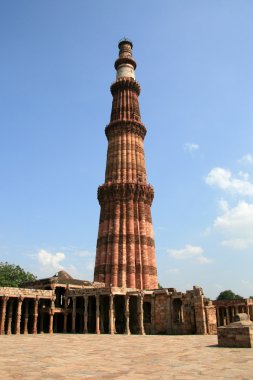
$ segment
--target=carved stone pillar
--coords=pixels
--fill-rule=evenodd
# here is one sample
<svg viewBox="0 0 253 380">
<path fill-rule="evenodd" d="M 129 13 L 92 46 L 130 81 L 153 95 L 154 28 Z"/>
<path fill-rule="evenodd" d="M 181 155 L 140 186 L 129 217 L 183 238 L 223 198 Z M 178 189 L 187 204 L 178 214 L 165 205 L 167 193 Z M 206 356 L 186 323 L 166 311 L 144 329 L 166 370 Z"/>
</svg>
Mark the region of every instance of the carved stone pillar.
<svg viewBox="0 0 253 380">
<path fill-rule="evenodd" d="M 50 319 L 49 320 L 49 333 L 52 334 L 53 334 L 53 323 L 54 317 L 54 313 L 51 309 L 51 311 L 49 315 Z"/>
<path fill-rule="evenodd" d="M 16 334 L 19 335 L 20 333 L 20 329 L 21 315 L 23 299 L 21 296 L 18 300 L 18 304 L 16 318 L 16 326 L 15 331 L 16 329 Z"/>
<path fill-rule="evenodd" d="M 235 306 L 235 311 L 237 315 L 239 312 L 239 310 L 238 306 Z"/>
<path fill-rule="evenodd" d="M 151 296 L 151 334 L 155 334 L 155 295 L 154 292 Z M 168 331 L 169 329 L 169 320 L 168 322 Z M 168 301 L 170 304 L 170 299 L 168 299 Z M 169 307 L 169 306 L 168 304 L 168 309 Z"/>
<path fill-rule="evenodd" d="M 4 335 L 5 333 L 5 324 L 6 312 L 6 308 L 8 299 L 9 298 L 4 296 L 2 299 L 2 307 L 1 311 L 0 326 L 0 335 Z"/>
<path fill-rule="evenodd" d="M 55 301 L 54 303 L 55 299 L 56 298 L 52 298 L 51 301 L 51 308 L 49 318 L 50 316 L 49 323 L 49 333 L 52 334 L 53 334 L 53 325 L 54 317 Z"/>
<path fill-rule="evenodd" d="M 138 295 L 138 309 L 139 325 L 139 334 L 141 335 L 145 335 L 144 325 L 143 316 L 143 298 L 144 298 L 143 294 L 139 294 L 141 295 Z"/>
<path fill-rule="evenodd" d="M 129 297 L 130 296 L 126 295 L 125 300 L 125 316 L 126 322 L 125 333 L 126 335 L 130 335 L 129 320 Z"/>
<path fill-rule="evenodd" d="M 13 301 L 15 300 L 11 299 L 9 301 L 9 306 L 7 320 L 7 335 L 10 335 L 11 333 L 12 316 L 13 314 Z"/>
<path fill-rule="evenodd" d="M 26 299 L 25 302 L 25 306 L 24 321 L 24 334 L 28 334 L 28 327 L 29 311 L 29 299 Z"/>
<path fill-rule="evenodd" d="M 221 326 L 220 325 L 220 310 L 219 306 L 216 306 L 216 313 L 217 327 Z"/>
<path fill-rule="evenodd" d="M 220 325 L 224 326 L 225 325 L 224 312 L 224 307 L 221 307 L 221 320 L 222 324 Z"/>
<path fill-rule="evenodd" d="M 84 297 L 84 333 L 88 333 L 88 297 L 89 299 L 88 295 L 85 294 Z"/>
<path fill-rule="evenodd" d="M 230 322 L 229 309 L 230 308 L 226 307 L 226 325 L 230 324 Z"/>
<path fill-rule="evenodd" d="M 76 332 L 76 296 L 73 296 L 72 298 L 73 302 L 72 311 L 72 327 L 71 332 L 74 333 Z"/>
<path fill-rule="evenodd" d="M 231 307 L 231 309 L 232 321 L 231 322 L 235 321 L 234 320 L 235 311 L 234 307 Z"/>
<path fill-rule="evenodd" d="M 96 297 L 96 334 L 100 334 L 100 309 L 99 311 L 100 301 L 99 294 L 97 294 Z"/>
<path fill-rule="evenodd" d="M 110 294 L 110 303 L 109 318 L 110 318 L 109 325 L 109 330 L 110 334 L 114 334 L 115 333 L 115 329 L 114 312 L 114 298 L 113 294 Z"/>
<path fill-rule="evenodd" d="M 39 301 L 37 297 L 35 300 L 34 298 L 34 304 L 33 319 L 33 334 L 37 334 L 37 328 L 38 312 L 38 303 Z"/>
</svg>

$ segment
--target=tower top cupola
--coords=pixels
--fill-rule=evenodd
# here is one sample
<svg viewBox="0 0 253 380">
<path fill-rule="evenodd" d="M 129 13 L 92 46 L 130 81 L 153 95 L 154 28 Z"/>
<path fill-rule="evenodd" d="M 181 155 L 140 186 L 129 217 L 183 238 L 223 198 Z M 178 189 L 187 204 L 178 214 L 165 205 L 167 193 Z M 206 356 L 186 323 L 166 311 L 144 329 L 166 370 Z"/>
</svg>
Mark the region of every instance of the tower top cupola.
<svg viewBox="0 0 253 380">
<path fill-rule="evenodd" d="M 132 50 L 133 46 L 132 42 L 128 39 L 126 38 L 122 38 L 124 39 L 120 40 L 118 45 L 119 49 L 119 57 L 116 61 L 114 66 L 117 72 L 116 75 L 116 80 L 123 77 L 128 77 L 135 79 L 135 73 L 136 63 L 132 56 Z"/>
</svg>

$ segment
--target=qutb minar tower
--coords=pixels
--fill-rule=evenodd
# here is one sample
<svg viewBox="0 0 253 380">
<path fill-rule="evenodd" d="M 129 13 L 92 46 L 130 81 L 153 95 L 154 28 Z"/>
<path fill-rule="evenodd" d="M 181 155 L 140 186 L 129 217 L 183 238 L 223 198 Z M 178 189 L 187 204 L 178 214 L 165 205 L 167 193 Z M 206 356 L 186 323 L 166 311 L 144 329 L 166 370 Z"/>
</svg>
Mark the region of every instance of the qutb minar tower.
<svg viewBox="0 0 253 380">
<path fill-rule="evenodd" d="M 115 63 L 116 75 L 116 80 L 111 86 L 111 91 L 113 98 L 110 122 L 105 131 L 108 143 L 105 183 L 98 188 L 98 198 L 101 208 L 97 245 L 94 281 L 105 282 L 106 286 L 146 289 L 156 289 L 158 285 L 152 219 L 150 210 L 154 195 L 153 187 L 147 184 L 143 141 L 146 134 L 146 128 L 142 123 L 139 108 L 138 97 L 140 93 L 140 86 L 135 79 L 135 73 L 136 63 L 132 56 L 132 43 L 125 39 L 119 42 L 119 56 Z"/>
</svg>

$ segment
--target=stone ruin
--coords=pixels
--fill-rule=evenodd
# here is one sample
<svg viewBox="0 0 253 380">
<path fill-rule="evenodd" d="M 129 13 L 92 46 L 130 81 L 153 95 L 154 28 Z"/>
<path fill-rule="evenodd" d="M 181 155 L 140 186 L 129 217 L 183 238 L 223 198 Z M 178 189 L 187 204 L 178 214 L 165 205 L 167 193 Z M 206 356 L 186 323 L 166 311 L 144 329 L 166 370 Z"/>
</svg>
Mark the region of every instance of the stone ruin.
<svg viewBox="0 0 253 380">
<path fill-rule="evenodd" d="M 253 348 L 253 323 L 250 319 L 249 315 L 245 313 L 240 313 L 234 316 L 234 321 L 230 325 L 218 327 L 218 345 L 221 347 L 232 347 L 249 348 Z"/>
</svg>

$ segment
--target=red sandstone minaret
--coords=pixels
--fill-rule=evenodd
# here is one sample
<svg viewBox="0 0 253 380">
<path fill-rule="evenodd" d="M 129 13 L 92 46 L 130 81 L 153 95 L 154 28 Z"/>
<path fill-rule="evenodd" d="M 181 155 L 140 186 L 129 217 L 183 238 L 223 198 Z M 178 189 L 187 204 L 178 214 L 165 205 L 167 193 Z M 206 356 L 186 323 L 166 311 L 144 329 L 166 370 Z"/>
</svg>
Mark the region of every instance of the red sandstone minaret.
<svg viewBox="0 0 253 380">
<path fill-rule="evenodd" d="M 94 277 L 94 281 L 105 282 L 109 286 L 145 289 L 157 289 L 157 275 L 153 229 L 150 209 L 154 195 L 153 188 L 147 184 L 143 140 L 147 131 L 141 121 L 138 100 L 140 92 L 140 86 L 135 79 L 135 73 L 136 63 L 132 56 L 132 43 L 125 39 L 119 42 L 119 58 L 115 61 L 116 80 L 111 86 L 111 92 L 113 97 L 111 119 L 105 130 L 108 141 L 107 162 L 106 166 L 105 183 L 98 188 L 98 199 L 101 207 Z"/>
</svg>

